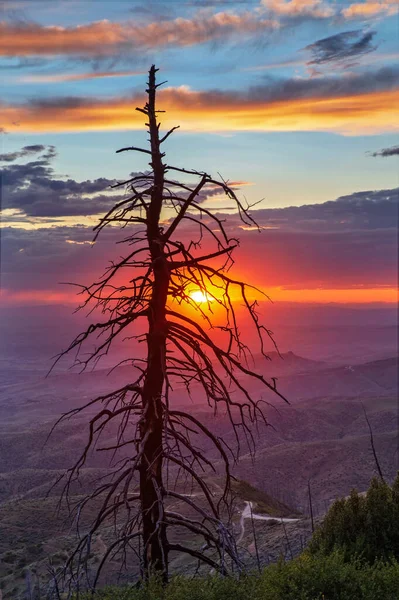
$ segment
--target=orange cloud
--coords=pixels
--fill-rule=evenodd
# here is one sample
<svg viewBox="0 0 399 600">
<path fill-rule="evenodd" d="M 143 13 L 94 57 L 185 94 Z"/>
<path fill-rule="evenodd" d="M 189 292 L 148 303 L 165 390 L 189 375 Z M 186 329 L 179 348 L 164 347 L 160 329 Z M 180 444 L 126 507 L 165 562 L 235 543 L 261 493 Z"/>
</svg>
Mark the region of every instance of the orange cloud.
<svg viewBox="0 0 399 600">
<path fill-rule="evenodd" d="M 396 14 L 398 10 L 398 0 L 383 0 L 381 1 L 367 0 L 363 2 L 354 3 L 348 6 L 348 8 L 342 10 L 342 15 L 347 18 L 368 17 L 372 17 L 380 15 L 383 16 L 388 16 Z"/>
<path fill-rule="evenodd" d="M 247 11 L 239 14 L 220 12 L 213 15 L 198 15 L 191 19 L 177 18 L 173 20 L 146 23 L 129 22 L 121 23 L 105 20 L 72 27 L 48 26 L 32 23 L 0 23 L 0 56 L 31 56 L 82 55 L 87 56 L 108 55 L 135 49 L 145 49 L 169 46 L 188 46 L 223 39 L 233 34 L 251 34 L 278 27 L 278 23 Z"/>
<path fill-rule="evenodd" d="M 262 0 L 261 4 L 268 9 L 274 14 L 283 17 L 293 18 L 298 17 L 309 17 L 318 19 L 334 17 L 337 13 L 333 4 L 323 0 Z M 362 2 L 351 3 L 347 8 L 341 10 L 341 14 L 347 18 L 359 18 L 380 16 L 389 16 L 395 14 L 397 11 L 398 0 L 366 0 Z"/>
<path fill-rule="evenodd" d="M 283 100 L 259 100 L 230 94 L 193 91 L 185 87 L 164 89 L 160 94 L 159 105 L 168 112 L 162 118 L 164 128 L 179 123 L 184 131 L 203 132 L 246 131 L 331 131 L 347 135 L 372 134 L 397 131 L 399 127 L 399 89 L 331 97 L 302 97 Z M 9 131 L 37 133 L 48 132 L 70 132 L 100 130 L 143 129 L 142 115 L 136 111 L 134 107 L 143 105 L 144 97 L 98 100 L 72 99 L 37 102 L 16 107 L 3 105 L 1 109 L 4 127 Z"/>
<path fill-rule="evenodd" d="M 334 10 L 332 6 L 322 0 L 262 0 L 262 5 L 269 9 L 275 14 L 288 17 L 310 16 L 316 18 L 327 18 L 334 15 Z"/>
</svg>

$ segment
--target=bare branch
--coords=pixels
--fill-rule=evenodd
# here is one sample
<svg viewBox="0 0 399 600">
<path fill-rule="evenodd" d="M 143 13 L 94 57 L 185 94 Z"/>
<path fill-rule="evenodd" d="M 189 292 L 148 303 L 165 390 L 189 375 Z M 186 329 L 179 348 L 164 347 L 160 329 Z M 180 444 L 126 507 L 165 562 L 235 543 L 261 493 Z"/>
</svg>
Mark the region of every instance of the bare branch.
<svg viewBox="0 0 399 600">
<path fill-rule="evenodd" d="M 127 151 L 136 151 L 145 153 L 151 155 L 151 151 L 137 147 L 126 147 L 116 151 L 116 153 L 119 153 Z"/>
</svg>

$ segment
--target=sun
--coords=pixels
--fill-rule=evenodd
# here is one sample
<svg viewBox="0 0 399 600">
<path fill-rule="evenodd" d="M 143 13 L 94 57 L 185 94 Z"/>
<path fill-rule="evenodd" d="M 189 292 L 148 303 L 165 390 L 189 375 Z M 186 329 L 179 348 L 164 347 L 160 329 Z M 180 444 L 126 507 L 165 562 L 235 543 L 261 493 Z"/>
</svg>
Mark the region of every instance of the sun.
<svg viewBox="0 0 399 600">
<path fill-rule="evenodd" d="M 206 293 L 200 290 L 194 290 L 189 294 L 191 299 L 195 302 L 198 303 L 213 302 L 213 298 Z"/>
</svg>

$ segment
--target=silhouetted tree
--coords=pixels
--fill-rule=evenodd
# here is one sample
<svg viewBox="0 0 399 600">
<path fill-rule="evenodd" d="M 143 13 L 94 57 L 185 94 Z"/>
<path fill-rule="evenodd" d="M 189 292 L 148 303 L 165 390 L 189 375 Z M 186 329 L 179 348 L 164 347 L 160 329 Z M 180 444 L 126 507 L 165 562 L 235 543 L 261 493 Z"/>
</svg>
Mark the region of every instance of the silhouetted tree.
<svg viewBox="0 0 399 600">
<path fill-rule="evenodd" d="M 95 227 L 95 240 L 105 227 L 114 224 L 130 230 L 124 242 L 129 249 L 119 261 L 111 264 L 100 280 L 81 290 L 85 297 L 82 307 L 91 306 L 106 315 L 106 321 L 94 323 L 74 340 L 65 352 L 78 351 L 77 361 L 84 369 L 106 353 L 115 339 L 125 335 L 141 321 L 144 325 L 128 335 L 146 345 L 146 357 L 130 360 L 139 371 L 136 379 L 118 390 L 101 396 L 62 417 L 70 417 L 98 405 L 98 412 L 90 419 L 88 441 L 80 458 L 68 472 L 64 492 L 66 496 L 95 443 L 100 451 L 116 452 L 131 449 L 105 480 L 75 507 L 79 515 L 90 500 L 101 500 L 91 527 L 82 538 L 66 566 L 66 572 L 89 551 L 93 535 L 112 518 L 120 524 L 116 539 L 108 548 L 93 579 L 95 585 L 105 561 L 130 547 L 140 555 L 143 577 L 155 570 L 167 579 L 170 552 L 184 552 L 222 573 L 227 573 L 230 564 L 242 567 L 231 528 L 230 495 L 230 462 L 238 457 L 242 438 L 253 448 L 252 426 L 259 421 L 267 422 L 263 410 L 265 401 L 250 392 L 244 381 L 250 377 L 282 399 L 274 380 L 269 381 L 249 365 L 250 352 L 240 336 L 232 290 L 237 290 L 257 335 L 261 353 L 266 359 L 265 336 L 273 339 L 270 331 L 260 324 L 249 285 L 229 275 L 233 251 L 239 242 L 229 236 L 223 220 L 203 205 L 201 195 L 208 189 L 218 189 L 232 201 L 242 222 L 250 227 L 257 227 L 248 205 L 243 206 L 226 180 L 213 178 L 205 172 L 175 167 L 166 163 L 162 146 L 177 127 L 161 136 L 156 103 L 156 67 L 149 70 L 148 100 L 144 107 L 136 109 L 145 115 L 150 145 L 149 149 L 134 147 L 123 148 L 117 152 L 135 151 L 149 155 L 151 170 L 134 176 L 113 187 L 128 187 L 129 197 L 116 203 Z M 214 412 L 224 408 L 236 437 L 236 448 L 230 448 L 190 411 L 174 408 L 171 393 L 177 381 L 189 392 L 198 385 Z M 224 486 L 218 498 L 204 475 L 216 467 L 196 441 L 202 437 L 216 450 L 224 467 Z M 205 544 L 199 548 L 171 541 L 167 531 L 177 527 L 203 537 Z M 79 358 L 79 351 L 86 340 L 97 336 L 100 341 L 86 359 Z M 170 508 L 171 501 L 184 503 L 198 517 L 190 518 Z M 98 447 L 99 442 L 115 423 L 117 427 L 114 443 Z M 185 241 L 184 222 L 196 229 L 197 240 Z M 223 312 L 223 324 L 217 328 L 212 318 L 214 308 Z M 206 301 L 201 305 L 190 295 L 193 289 L 202 292 Z M 201 494 L 183 493 L 190 489 L 188 479 Z M 119 279 L 122 272 L 129 272 L 128 283 Z M 206 239 L 209 249 L 204 253 L 201 248 Z M 175 179 L 175 173 L 185 178 L 183 182 Z"/>
</svg>

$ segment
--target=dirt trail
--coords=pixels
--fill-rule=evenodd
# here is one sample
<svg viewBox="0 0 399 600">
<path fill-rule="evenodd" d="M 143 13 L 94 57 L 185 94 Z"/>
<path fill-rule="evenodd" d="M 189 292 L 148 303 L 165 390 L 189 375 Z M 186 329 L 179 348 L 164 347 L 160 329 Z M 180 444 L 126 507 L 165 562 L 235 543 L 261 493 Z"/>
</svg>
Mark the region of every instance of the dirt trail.
<svg viewBox="0 0 399 600">
<path fill-rule="evenodd" d="M 245 505 L 244 509 L 241 514 L 240 521 L 240 533 L 237 543 L 238 545 L 241 541 L 245 533 L 245 519 L 251 518 L 251 514 L 252 508 L 253 503 L 249 501 L 245 501 Z M 284 523 L 295 522 L 299 521 L 301 519 L 295 518 L 283 518 L 273 517 L 273 516 L 254 513 L 252 511 L 252 517 L 254 520 L 275 521 Z"/>
</svg>

